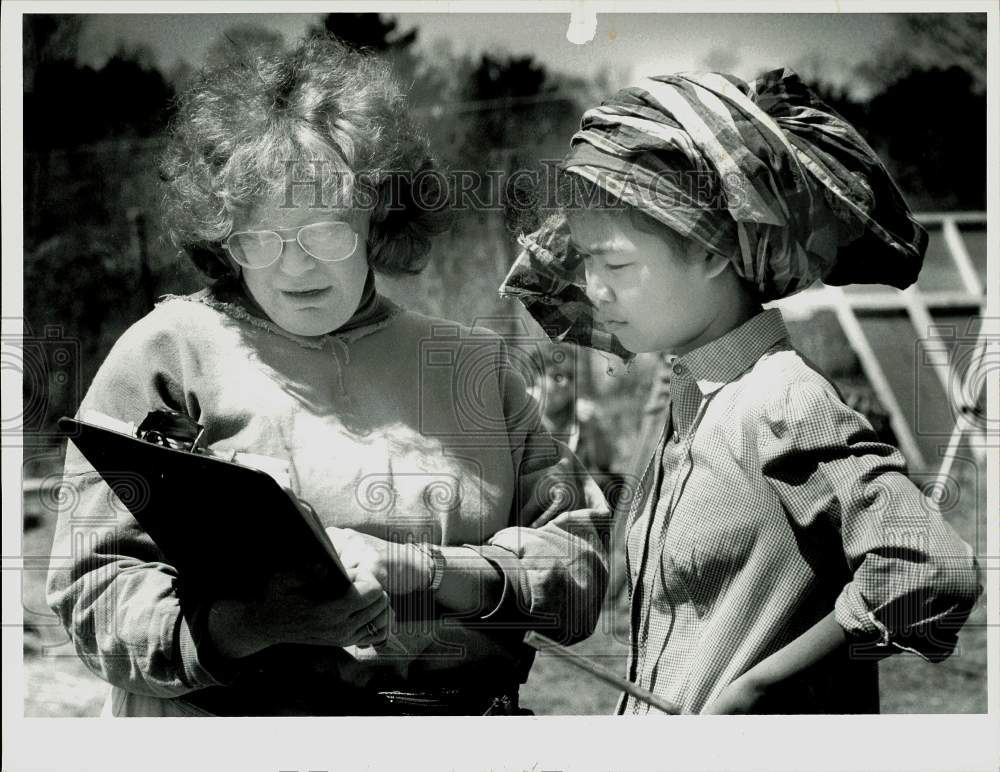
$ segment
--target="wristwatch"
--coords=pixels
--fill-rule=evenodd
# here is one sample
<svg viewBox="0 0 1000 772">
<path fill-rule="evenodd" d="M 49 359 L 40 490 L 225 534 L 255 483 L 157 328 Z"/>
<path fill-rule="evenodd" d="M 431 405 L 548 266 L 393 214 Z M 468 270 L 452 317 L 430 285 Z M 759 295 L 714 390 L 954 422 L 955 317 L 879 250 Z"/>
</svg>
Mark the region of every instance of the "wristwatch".
<svg viewBox="0 0 1000 772">
<path fill-rule="evenodd" d="M 431 592 L 436 592 L 442 583 L 445 566 L 445 559 L 443 554 L 437 545 L 426 543 L 416 543 L 415 541 L 414 545 L 417 549 L 427 555 L 432 560 L 431 574 L 431 578 L 427 589 Z"/>
</svg>

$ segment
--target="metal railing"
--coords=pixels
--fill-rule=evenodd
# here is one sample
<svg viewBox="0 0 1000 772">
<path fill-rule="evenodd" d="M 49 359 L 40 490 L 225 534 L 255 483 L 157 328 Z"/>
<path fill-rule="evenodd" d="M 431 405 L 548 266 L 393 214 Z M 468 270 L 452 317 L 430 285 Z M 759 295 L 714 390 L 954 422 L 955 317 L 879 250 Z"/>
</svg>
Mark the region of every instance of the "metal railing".
<svg viewBox="0 0 1000 772">
<path fill-rule="evenodd" d="M 957 289 L 924 291 L 916 283 L 905 290 L 853 291 L 849 288 L 820 285 L 772 304 L 780 308 L 787 318 L 798 320 L 808 319 L 821 310 L 833 311 L 869 382 L 888 414 L 902 451 L 913 468 L 927 468 L 929 460 L 917 439 L 915 429 L 894 390 L 865 330 L 863 319 L 868 315 L 904 312 L 909 318 L 916 334 L 915 357 L 919 348 L 943 386 L 954 415 L 964 415 L 974 406 L 976 395 L 969 396 L 969 383 L 981 383 L 977 367 L 970 366 L 962 379 L 953 369 L 953 363 L 933 317 L 933 313 L 966 314 L 971 318 L 983 313 L 986 301 L 985 291 L 960 229 L 959 225 L 986 226 L 986 212 L 922 213 L 916 217 L 930 231 L 940 230 L 946 253 L 952 262 L 961 287 Z M 972 364 L 981 363 L 984 340 L 981 331 Z M 954 435 L 941 467 L 947 466 L 954 443 Z M 982 443 L 972 443 L 978 459 L 983 455 Z"/>
</svg>

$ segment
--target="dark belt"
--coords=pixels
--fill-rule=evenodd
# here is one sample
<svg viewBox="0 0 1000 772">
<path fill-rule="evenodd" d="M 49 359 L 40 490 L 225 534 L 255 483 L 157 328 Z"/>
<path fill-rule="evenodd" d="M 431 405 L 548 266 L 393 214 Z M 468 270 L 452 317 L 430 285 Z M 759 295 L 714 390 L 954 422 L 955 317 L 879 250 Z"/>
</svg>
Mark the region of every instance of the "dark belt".
<svg viewBox="0 0 1000 772">
<path fill-rule="evenodd" d="M 448 715 L 452 716 L 465 715 L 531 715 L 531 712 L 520 708 L 518 702 L 518 689 L 484 692 L 459 689 L 438 689 L 426 691 L 392 690 L 374 692 L 374 702 L 370 707 L 373 713 L 381 715 Z"/>
</svg>

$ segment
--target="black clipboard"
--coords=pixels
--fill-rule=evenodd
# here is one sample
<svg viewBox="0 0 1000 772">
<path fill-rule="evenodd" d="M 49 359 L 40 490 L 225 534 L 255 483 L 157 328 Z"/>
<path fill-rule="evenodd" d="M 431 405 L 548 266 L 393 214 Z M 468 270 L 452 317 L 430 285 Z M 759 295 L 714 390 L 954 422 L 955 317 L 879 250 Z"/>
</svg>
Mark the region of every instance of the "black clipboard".
<svg viewBox="0 0 1000 772">
<path fill-rule="evenodd" d="M 202 453 L 168 447 L 87 422 L 64 417 L 59 420 L 59 427 L 116 494 L 174 567 L 186 591 L 204 599 L 252 597 L 276 573 L 292 570 L 304 571 L 310 578 L 308 592 L 333 598 L 345 592 L 352 584 L 318 517 L 311 511 L 302 511 L 273 477 L 263 471 Z"/>
</svg>

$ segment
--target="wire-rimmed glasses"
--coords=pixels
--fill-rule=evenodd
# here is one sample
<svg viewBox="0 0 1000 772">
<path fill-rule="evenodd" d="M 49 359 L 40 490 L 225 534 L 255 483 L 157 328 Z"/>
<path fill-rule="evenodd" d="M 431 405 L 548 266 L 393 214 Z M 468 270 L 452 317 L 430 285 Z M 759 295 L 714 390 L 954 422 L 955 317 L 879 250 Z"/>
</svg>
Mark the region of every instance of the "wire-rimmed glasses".
<svg viewBox="0 0 1000 772">
<path fill-rule="evenodd" d="M 322 262 L 338 262 L 348 259 L 356 252 L 358 244 L 358 234 L 348 223 L 341 221 L 326 221 L 295 227 L 253 231 L 243 231 L 232 233 L 221 244 L 238 264 L 250 269 L 265 268 L 275 263 L 281 256 L 285 243 L 296 242 L 310 256 Z M 295 231 L 293 238 L 283 238 L 281 232 Z"/>
</svg>

